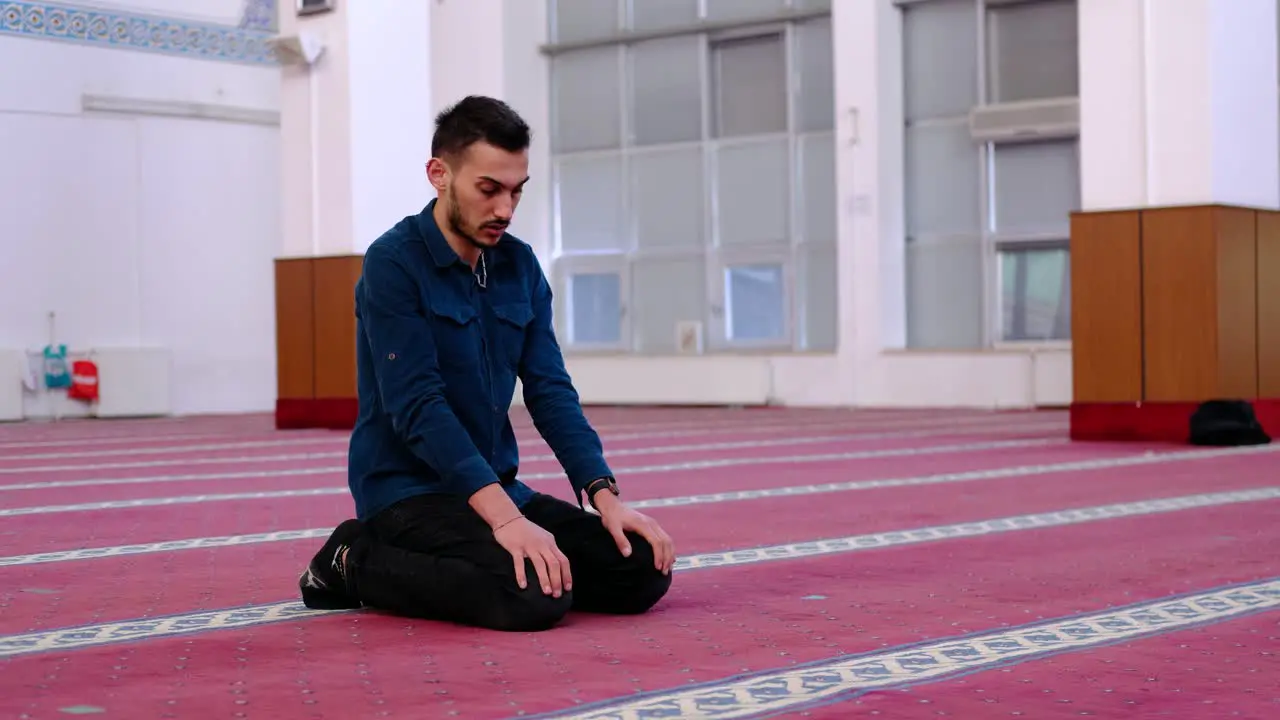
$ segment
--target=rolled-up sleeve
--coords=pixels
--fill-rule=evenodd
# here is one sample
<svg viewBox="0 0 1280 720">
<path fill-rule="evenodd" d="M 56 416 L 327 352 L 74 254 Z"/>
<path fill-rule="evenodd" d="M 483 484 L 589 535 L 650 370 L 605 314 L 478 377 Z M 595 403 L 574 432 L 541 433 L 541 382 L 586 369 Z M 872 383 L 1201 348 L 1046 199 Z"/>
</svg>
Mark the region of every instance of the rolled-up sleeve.
<svg viewBox="0 0 1280 720">
<path fill-rule="evenodd" d="M 423 310 L 418 284 L 395 250 L 374 244 L 365 255 L 358 299 L 359 315 L 369 345 L 380 399 L 391 419 L 395 431 L 413 453 L 438 473 L 451 488 L 468 497 L 498 479 L 447 402 L 429 321 Z"/>
<path fill-rule="evenodd" d="M 525 404 L 537 429 L 562 465 L 579 501 L 584 488 L 595 479 L 613 474 L 605 459 L 601 440 L 584 415 L 579 397 L 565 366 L 561 349 L 555 336 L 552 320 L 552 293 L 545 276 L 537 262 L 533 259 L 534 285 L 532 296 L 533 314 L 522 355 L 519 372 Z"/>
</svg>

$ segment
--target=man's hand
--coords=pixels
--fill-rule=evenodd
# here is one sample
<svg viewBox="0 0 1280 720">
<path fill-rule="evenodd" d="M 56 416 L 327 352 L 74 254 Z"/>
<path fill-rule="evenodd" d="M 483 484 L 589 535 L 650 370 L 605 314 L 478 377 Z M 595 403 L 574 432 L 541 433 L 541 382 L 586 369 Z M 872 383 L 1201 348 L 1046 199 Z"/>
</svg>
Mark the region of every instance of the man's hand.
<svg viewBox="0 0 1280 720">
<path fill-rule="evenodd" d="M 560 597 L 565 590 L 571 590 L 572 583 L 568 560 L 559 550 L 551 534 L 523 516 L 500 485 L 494 481 L 469 497 L 469 504 L 493 530 L 495 540 L 512 555 L 517 583 L 522 590 L 527 587 L 525 560 L 529 559 L 533 563 L 544 594 Z"/>
<path fill-rule="evenodd" d="M 497 526 L 494 531 L 495 540 L 513 556 L 517 583 L 522 590 L 527 587 L 525 564 L 526 557 L 532 561 L 544 593 L 559 598 L 563 591 L 573 589 L 569 560 L 558 548 L 551 533 L 524 517 L 519 516 Z"/>
<path fill-rule="evenodd" d="M 630 531 L 638 534 L 648 541 L 653 550 L 656 568 L 664 574 L 669 574 L 675 562 L 675 553 L 672 539 L 654 519 L 628 507 L 616 496 L 609 492 L 601 491 L 595 494 L 595 504 L 605 527 L 610 532 L 623 555 L 627 557 L 631 556 L 631 545 L 624 532 Z"/>
</svg>

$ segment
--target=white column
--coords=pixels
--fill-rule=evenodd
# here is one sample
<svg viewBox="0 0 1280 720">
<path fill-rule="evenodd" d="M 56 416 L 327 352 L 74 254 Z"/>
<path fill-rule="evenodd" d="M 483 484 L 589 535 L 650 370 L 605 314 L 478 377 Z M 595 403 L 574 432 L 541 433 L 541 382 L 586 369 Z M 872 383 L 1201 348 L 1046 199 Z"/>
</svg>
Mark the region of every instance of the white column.
<svg viewBox="0 0 1280 720">
<path fill-rule="evenodd" d="M 546 0 L 434 0 L 430 3 L 433 111 L 438 112 L 468 95 L 485 95 L 501 99 L 511 105 L 532 128 L 533 138 L 530 150 L 530 180 L 511 226 L 512 233 L 531 245 L 545 264 L 550 254 L 550 207 L 552 174 L 550 166 L 549 63 L 539 48 L 547 39 Z"/>
<path fill-rule="evenodd" d="M 283 254 L 289 256 L 362 254 L 369 244 L 399 219 L 420 210 L 432 197 L 425 175 L 433 126 L 430 66 L 430 21 L 427 3 L 341 2 L 333 12 L 298 18 L 291 3 L 281 3 L 280 35 L 315 34 L 326 47 L 318 62 L 310 67 L 286 67 L 281 74 Z"/>
<path fill-rule="evenodd" d="M 1082 206 L 1083 210 L 1216 203 L 1274 208 L 1280 205 L 1280 82 L 1277 72 L 1277 6 L 1274 0 L 1079 0 Z"/>
<path fill-rule="evenodd" d="M 404 2 L 347 0 L 328 13 L 298 18 L 291 3 L 281 3 L 281 34 L 315 33 L 324 41 L 326 51 L 314 68 L 285 67 L 282 80 L 283 255 L 361 254 L 378 235 L 403 216 L 418 211 L 435 196 L 424 175 L 437 113 L 470 93 L 499 97 L 512 105 L 531 125 L 534 139 L 530 155 L 532 177 L 511 230 L 542 253 L 550 247 L 549 87 L 547 61 L 538 48 L 546 39 L 546 3 L 532 0 L 439 0 Z"/>
</svg>

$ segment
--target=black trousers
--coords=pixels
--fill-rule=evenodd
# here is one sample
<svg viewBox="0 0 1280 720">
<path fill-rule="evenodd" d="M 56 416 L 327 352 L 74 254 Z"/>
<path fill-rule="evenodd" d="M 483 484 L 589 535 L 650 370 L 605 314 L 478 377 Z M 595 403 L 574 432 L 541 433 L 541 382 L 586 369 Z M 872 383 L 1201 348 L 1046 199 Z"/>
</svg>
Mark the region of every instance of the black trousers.
<svg viewBox="0 0 1280 720">
<path fill-rule="evenodd" d="M 614 614 L 645 613 L 667 593 L 672 578 L 655 569 L 652 548 L 641 536 L 631 535 L 632 557 L 624 557 L 598 516 L 553 496 L 538 494 L 522 509 L 526 517 L 551 533 L 570 564 L 573 588 L 557 598 L 543 593 L 532 563 L 526 560 L 527 588 L 517 586 L 512 555 L 495 541 L 491 529 L 462 497 L 428 494 L 403 500 L 368 520 L 361 537 L 351 545 L 347 558 L 348 587 L 366 607 L 404 616 L 447 621 L 497 630 L 534 631 L 547 629 L 558 623 L 570 610 Z"/>
</svg>

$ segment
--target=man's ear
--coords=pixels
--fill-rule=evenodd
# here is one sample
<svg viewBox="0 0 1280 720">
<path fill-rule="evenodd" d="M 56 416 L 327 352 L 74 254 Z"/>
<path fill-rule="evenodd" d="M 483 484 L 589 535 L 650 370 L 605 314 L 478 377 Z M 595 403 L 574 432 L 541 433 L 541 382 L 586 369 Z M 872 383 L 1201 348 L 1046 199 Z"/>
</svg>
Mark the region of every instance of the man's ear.
<svg viewBox="0 0 1280 720">
<path fill-rule="evenodd" d="M 428 180 L 437 192 L 442 192 L 449 186 L 451 171 L 447 164 L 439 158 L 432 157 L 428 162 L 426 168 Z"/>
</svg>

